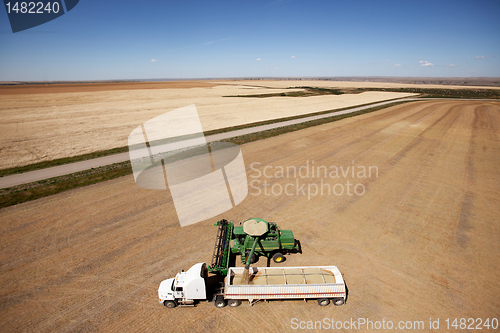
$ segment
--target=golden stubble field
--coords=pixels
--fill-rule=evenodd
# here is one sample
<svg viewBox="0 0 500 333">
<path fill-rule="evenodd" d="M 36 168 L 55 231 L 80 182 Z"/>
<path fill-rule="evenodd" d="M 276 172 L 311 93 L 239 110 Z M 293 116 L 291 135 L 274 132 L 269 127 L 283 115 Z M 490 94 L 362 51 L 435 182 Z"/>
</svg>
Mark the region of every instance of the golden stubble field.
<svg viewBox="0 0 500 333">
<path fill-rule="evenodd" d="M 498 264 L 500 257 L 500 103 L 472 101 L 424 101 L 411 103 L 242 145 L 250 187 L 249 196 L 234 209 L 208 221 L 180 228 L 168 191 L 145 190 L 136 186 L 131 175 L 0 210 L 0 330 L 7 332 L 23 331 L 42 332 L 109 331 L 223 332 L 292 331 L 292 318 L 302 321 L 345 320 L 365 318 L 375 321 L 423 321 L 427 331 L 430 317 L 444 327 L 446 318 L 498 318 L 500 314 L 500 268 Z M 250 307 L 246 303 L 237 308 L 217 309 L 210 303 L 201 303 L 197 307 L 166 309 L 157 301 L 157 289 L 160 282 L 197 262 L 210 261 L 216 230 L 211 224 L 221 217 L 240 221 L 257 216 L 277 223 L 283 228 L 292 229 L 302 244 L 304 254 L 290 255 L 284 265 L 338 265 L 350 290 L 347 305 L 319 307 L 315 301 L 262 302 Z M 277 178 L 275 171 L 288 166 L 313 166 L 327 167 L 356 166 L 355 176 L 348 172 L 338 178 L 312 176 L 312 169 L 307 177 Z M 297 183 L 311 189 L 310 196 L 294 193 L 291 185 L 287 194 L 278 195 L 281 187 Z M 327 194 L 325 185 L 346 187 L 347 181 L 351 183 L 350 194 Z M 378 173 L 364 176 L 356 171 L 370 167 L 377 167 Z M 353 194 L 353 187 L 359 184 L 365 187 L 364 195 Z M 323 186 L 324 193 L 314 195 L 314 184 Z M 262 258 L 257 265 L 266 265 Z"/>
<path fill-rule="evenodd" d="M 105 84 L 87 84 L 36 86 L 0 86 L 0 169 L 26 165 L 38 162 L 127 146 L 127 138 L 131 131 L 146 121 L 172 110 L 194 104 L 196 105 L 204 131 L 268 120 L 370 103 L 414 95 L 402 93 L 382 92 L 368 92 L 357 94 L 315 96 L 304 98 L 281 97 L 259 98 L 224 97 L 230 95 L 243 95 L 277 93 L 295 91 L 291 89 L 276 89 L 254 86 L 243 85 L 239 82 L 226 82 L 226 84 L 211 84 L 207 82 L 171 82 L 155 83 L 146 82 L 140 83 Z"/>
<path fill-rule="evenodd" d="M 241 80 L 235 81 L 245 85 L 258 87 L 281 88 L 300 86 L 308 86 L 328 88 L 427 88 L 450 89 L 500 89 L 498 86 L 486 86 L 474 85 L 474 79 L 471 84 L 467 85 L 437 84 L 422 84 L 390 82 L 354 81 L 309 80 L 305 79 L 306 80 Z M 234 84 L 234 82 L 228 81 L 215 81 L 211 84 Z"/>
</svg>

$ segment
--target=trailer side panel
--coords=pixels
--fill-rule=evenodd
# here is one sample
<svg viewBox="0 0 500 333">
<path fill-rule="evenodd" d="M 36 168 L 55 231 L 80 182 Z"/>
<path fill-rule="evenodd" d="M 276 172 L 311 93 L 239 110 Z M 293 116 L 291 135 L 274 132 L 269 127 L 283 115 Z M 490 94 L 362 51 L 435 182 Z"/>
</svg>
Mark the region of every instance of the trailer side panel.
<svg viewBox="0 0 500 333">
<path fill-rule="evenodd" d="M 225 283 L 225 298 L 230 299 L 246 299 L 250 300 L 261 299 L 302 299 L 312 298 L 316 299 L 325 298 L 341 298 L 345 299 L 346 295 L 345 284 L 339 270 L 334 266 L 309 266 L 305 267 L 292 267 L 284 268 L 274 267 L 258 268 L 254 267 L 250 268 L 249 281 L 247 285 L 242 278 L 243 268 L 230 268 Z"/>
</svg>

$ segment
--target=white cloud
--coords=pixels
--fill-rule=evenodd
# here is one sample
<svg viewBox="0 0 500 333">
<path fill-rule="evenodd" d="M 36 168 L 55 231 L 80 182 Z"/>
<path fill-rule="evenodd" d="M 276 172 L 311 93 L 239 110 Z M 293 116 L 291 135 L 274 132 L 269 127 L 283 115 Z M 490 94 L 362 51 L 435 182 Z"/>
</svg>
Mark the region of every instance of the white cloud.
<svg viewBox="0 0 500 333">
<path fill-rule="evenodd" d="M 157 62 L 157 60 L 153 59 L 152 58 L 151 62 Z"/>
<path fill-rule="evenodd" d="M 420 66 L 426 67 L 429 66 L 433 66 L 433 64 L 428 61 L 420 60 L 422 61 L 419 61 Z"/>
<path fill-rule="evenodd" d="M 388 59 L 384 61 L 388 62 L 391 60 Z"/>
<path fill-rule="evenodd" d="M 263 60 L 260 58 L 255 59 L 258 61 L 259 61 Z"/>
<path fill-rule="evenodd" d="M 454 64 L 450 64 L 449 67 L 456 67 L 456 65 Z"/>
<path fill-rule="evenodd" d="M 397 64 L 393 65 L 393 67 L 402 67 L 402 65 L 400 64 Z"/>
<path fill-rule="evenodd" d="M 475 59 L 483 59 L 486 57 L 484 56 L 476 56 Z"/>
<path fill-rule="evenodd" d="M 296 59 L 298 57 L 294 56 L 291 56 L 292 59 Z"/>
<path fill-rule="evenodd" d="M 490 54 L 489 57 L 496 57 L 492 54 Z"/>
<path fill-rule="evenodd" d="M 469 72 L 478 72 L 475 70 L 469 70 Z"/>
</svg>

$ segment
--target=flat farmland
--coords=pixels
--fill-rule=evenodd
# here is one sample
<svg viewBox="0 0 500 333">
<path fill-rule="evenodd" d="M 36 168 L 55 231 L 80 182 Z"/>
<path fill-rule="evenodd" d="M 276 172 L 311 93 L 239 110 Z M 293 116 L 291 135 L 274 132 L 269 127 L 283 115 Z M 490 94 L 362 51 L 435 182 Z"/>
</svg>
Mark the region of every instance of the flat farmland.
<svg viewBox="0 0 500 333">
<path fill-rule="evenodd" d="M 237 82 L 229 82 L 223 85 L 204 82 L 145 82 L 141 83 L 127 83 L 21 86 L 0 86 L 0 169 L 26 165 L 49 160 L 86 154 L 98 151 L 127 146 L 127 138 L 132 130 L 146 121 L 172 110 L 194 104 L 197 108 L 204 131 L 217 129 L 262 121 L 353 106 L 415 95 L 406 93 L 384 92 L 367 92 L 355 94 L 315 96 L 298 98 L 288 97 L 248 98 L 226 96 L 279 93 L 297 91 L 302 89 L 275 89 L 242 85 Z"/>
<path fill-rule="evenodd" d="M 307 86 L 327 88 L 426 88 L 449 89 L 500 89 L 495 83 L 491 86 L 475 85 L 482 80 L 468 80 L 472 81 L 466 85 L 459 85 L 436 83 L 412 83 L 390 82 L 390 80 L 381 80 L 384 82 L 379 82 L 369 81 L 368 77 L 366 81 L 345 81 L 323 80 L 292 80 L 249 80 L 227 81 L 222 81 L 210 82 L 213 84 L 233 84 L 237 82 L 243 85 L 246 85 L 258 87 L 281 88 L 301 86 Z M 429 78 L 428 82 L 436 82 L 431 78 Z M 404 81 L 411 81 L 409 78 Z"/>
<path fill-rule="evenodd" d="M 429 318 L 439 320 L 442 329 L 446 318 L 498 318 L 500 314 L 500 266 L 500 103 L 483 101 L 418 101 L 241 145 L 250 187 L 248 196 L 241 204 L 221 216 L 181 229 L 168 191 L 145 190 L 136 186 L 131 175 L 62 193 L 0 210 L 0 331 L 48 332 L 101 331 L 235 332 L 292 331 L 292 320 L 323 322 L 324 318 L 345 321 L 365 317 L 373 321 L 422 321 L 429 331 Z M 251 216 L 277 222 L 282 229 L 292 229 L 302 245 L 303 253 L 288 256 L 284 265 L 337 265 L 343 274 L 350 292 L 345 306 L 319 307 L 315 301 L 259 302 L 251 308 L 245 303 L 237 308 L 217 309 L 210 303 L 200 303 L 197 307 L 166 309 L 157 302 L 157 289 L 160 282 L 197 262 L 210 261 L 217 228 L 211 224 L 221 218 L 243 221 Z M 267 265 L 262 257 L 257 265 Z"/>
</svg>

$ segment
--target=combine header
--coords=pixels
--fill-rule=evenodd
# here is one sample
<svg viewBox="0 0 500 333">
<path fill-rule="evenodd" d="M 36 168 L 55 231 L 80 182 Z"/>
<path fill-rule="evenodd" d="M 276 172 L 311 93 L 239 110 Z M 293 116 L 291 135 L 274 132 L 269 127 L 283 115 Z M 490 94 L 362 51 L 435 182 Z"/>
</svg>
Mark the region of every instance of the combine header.
<svg viewBox="0 0 500 333">
<path fill-rule="evenodd" d="M 224 219 L 213 225 L 219 226 L 217 233 L 214 250 L 212 258 L 212 262 L 208 269 L 210 273 L 226 276 L 228 271 L 230 254 L 229 247 L 231 237 L 233 233 L 233 224 Z"/>
</svg>

